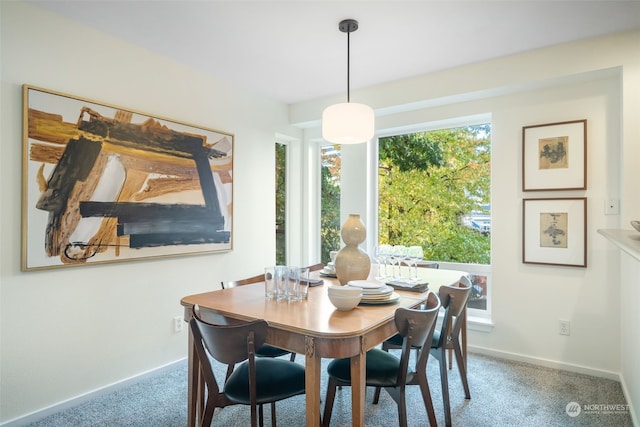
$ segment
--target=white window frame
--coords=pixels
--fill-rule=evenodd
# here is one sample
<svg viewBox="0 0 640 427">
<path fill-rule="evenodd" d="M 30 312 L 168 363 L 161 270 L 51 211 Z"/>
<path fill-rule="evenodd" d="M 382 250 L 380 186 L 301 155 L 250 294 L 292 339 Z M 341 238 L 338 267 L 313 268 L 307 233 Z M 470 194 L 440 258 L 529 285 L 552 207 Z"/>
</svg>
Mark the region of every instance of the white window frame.
<svg viewBox="0 0 640 427">
<path fill-rule="evenodd" d="M 369 189 L 371 193 L 367 199 L 371 201 L 368 209 L 369 213 L 366 227 L 371 230 L 378 230 L 378 207 L 379 203 L 378 180 L 378 166 L 379 148 L 378 138 L 383 137 L 430 131 L 488 123 L 492 123 L 492 116 L 488 113 L 479 114 L 442 120 L 408 126 L 399 127 L 377 132 L 376 137 L 369 145 L 367 152 L 369 159 Z M 492 314 L 492 264 L 472 264 L 437 261 L 442 268 L 465 271 L 472 275 L 483 275 L 487 277 L 487 310 L 468 309 L 468 326 L 470 330 L 489 332 L 493 327 Z M 367 239 L 367 252 L 371 254 L 378 243 L 378 233 L 371 233 L 372 237 Z"/>
<path fill-rule="evenodd" d="M 482 310 L 470 308 L 467 311 L 468 328 L 472 330 L 476 330 L 487 331 L 493 328 L 492 315 L 492 266 L 488 264 L 479 264 L 457 263 L 438 261 L 439 267 L 446 269 L 458 270 L 466 272 L 470 275 L 477 275 L 486 276 L 487 280 L 487 310 Z"/>
</svg>

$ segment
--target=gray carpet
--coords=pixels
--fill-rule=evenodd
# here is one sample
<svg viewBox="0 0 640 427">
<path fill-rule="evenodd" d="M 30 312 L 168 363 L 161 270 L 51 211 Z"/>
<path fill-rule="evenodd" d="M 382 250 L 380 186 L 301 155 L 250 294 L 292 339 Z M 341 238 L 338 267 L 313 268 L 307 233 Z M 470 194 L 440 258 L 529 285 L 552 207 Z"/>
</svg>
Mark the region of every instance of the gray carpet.
<svg viewBox="0 0 640 427">
<path fill-rule="evenodd" d="M 488 426 L 548 427 L 555 426 L 613 426 L 618 427 L 633 426 L 619 382 L 605 379 L 492 358 L 476 354 L 469 354 L 469 381 L 472 399 L 465 400 L 456 365 L 450 373 L 450 390 L 453 426 Z M 186 362 L 172 370 L 48 417 L 30 425 L 32 427 L 106 427 L 182 427 L 186 426 L 187 371 Z M 370 404 L 373 390 L 368 388 L 365 421 L 367 426 L 393 426 L 398 424 L 396 404 L 384 391 L 378 405 Z M 282 427 L 305 425 L 305 401 L 303 395 L 277 403 L 277 422 Z M 238 405 L 216 411 L 212 426 L 249 426 L 249 407 Z M 418 387 L 412 386 L 407 391 L 409 426 L 426 426 L 428 422 Z M 350 388 L 344 388 L 337 393 L 331 426 L 351 426 L 350 410 L 351 400 Z M 444 420 L 437 361 L 429 359 L 429 381 L 439 426 L 444 424 Z M 581 413 L 574 417 L 568 415 L 566 408 L 571 401 L 580 404 Z M 265 407 L 265 424 L 271 425 L 269 410 Z M 326 389 L 326 377 L 321 386 L 322 394 Z M 623 405 L 614 408 L 603 405 Z"/>
</svg>

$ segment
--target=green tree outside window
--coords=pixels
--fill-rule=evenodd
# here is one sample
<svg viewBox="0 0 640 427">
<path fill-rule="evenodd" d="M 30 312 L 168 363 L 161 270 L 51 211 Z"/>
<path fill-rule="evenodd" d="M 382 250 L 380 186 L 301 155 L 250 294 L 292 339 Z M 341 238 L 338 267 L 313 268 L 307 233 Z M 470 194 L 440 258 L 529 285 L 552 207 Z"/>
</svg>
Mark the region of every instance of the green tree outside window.
<svg viewBox="0 0 640 427">
<path fill-rule="evenodd" d="M 490 124 L 479 125 L 379 138 L 379 244 L 422 245 L 427 259 L 452 262 L 490 264 L 490 234 L 476 231 L 464 225 L 464 217 L 472 212 L 482 211 L 490 202 Z"/>
</svg>

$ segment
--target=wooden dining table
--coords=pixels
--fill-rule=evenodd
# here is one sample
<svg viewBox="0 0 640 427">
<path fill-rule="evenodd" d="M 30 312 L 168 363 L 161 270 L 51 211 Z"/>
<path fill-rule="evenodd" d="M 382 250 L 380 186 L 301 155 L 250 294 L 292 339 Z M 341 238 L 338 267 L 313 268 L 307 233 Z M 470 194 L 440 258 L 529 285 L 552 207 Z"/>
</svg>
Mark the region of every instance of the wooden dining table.
<svg viewBox="0 0 640 427">
<path fill-rule="evenodd" d="M 397 333 L 394 321 L 395 310 L 400 307 L 417 307 L 425 300 L 430 291 L 436 292 L 440 286 L 457 283 L 466 273 L 462 271 L 441 269 L 419 269 L 421 278 L 429 282 L 429 290 L 423 293 L 395 290 L 399 298 L 392 304 L 360 305 L 349 311 L 339 311 L 329 302 L 327 286 L 339 284 L 336 278 L 322 277 L 324 284 L 310 288 L 306 300 L 291 302 L 264 299 L 264 283 L 259 283 L 186 296 L 181 299 L 181 304 L 184 308 L 184 316 L 187 321 L 192 317 L 192 306 L 197 305 L 205 318 L 207 312 L 239 320 L 250 321 L 263 318 L 269 325 L 266 343 L 303 355 L 305 359 L 306 426 L 320 426 L 321 378 L 321 359 L 326 358 L 350 358 L 352 385 L 352 426 L 364 426 L 366 352 Z M 199 382 L 199 363 L 194 347 L 193 336 L 189 332 L 188 368 L 188 427 L 196 426 L 203 412 L 202 388 Z"/>
</svg>

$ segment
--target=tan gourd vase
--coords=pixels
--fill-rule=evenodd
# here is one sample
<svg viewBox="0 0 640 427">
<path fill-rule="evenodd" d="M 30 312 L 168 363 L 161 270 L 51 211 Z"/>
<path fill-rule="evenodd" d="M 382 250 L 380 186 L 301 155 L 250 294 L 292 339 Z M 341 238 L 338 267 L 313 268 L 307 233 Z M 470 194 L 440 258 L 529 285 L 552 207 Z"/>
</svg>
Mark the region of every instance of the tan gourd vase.
<svg viewBox="0 0 640 427">
<path fill-rule="evenodd" d="M 335 260 L 335 268 L 337 278 L 341 285 L 345 285 L 352 280 L 363 280 L 367 278 L 370 272 L 371 262 L 369 256 L 357 246 L 366 239 L 366 230 L 359 214 L 350 214 L 344 223 L 341 230 L 341 236 L 345 245 L 338 253 Z"/>
</svg>

